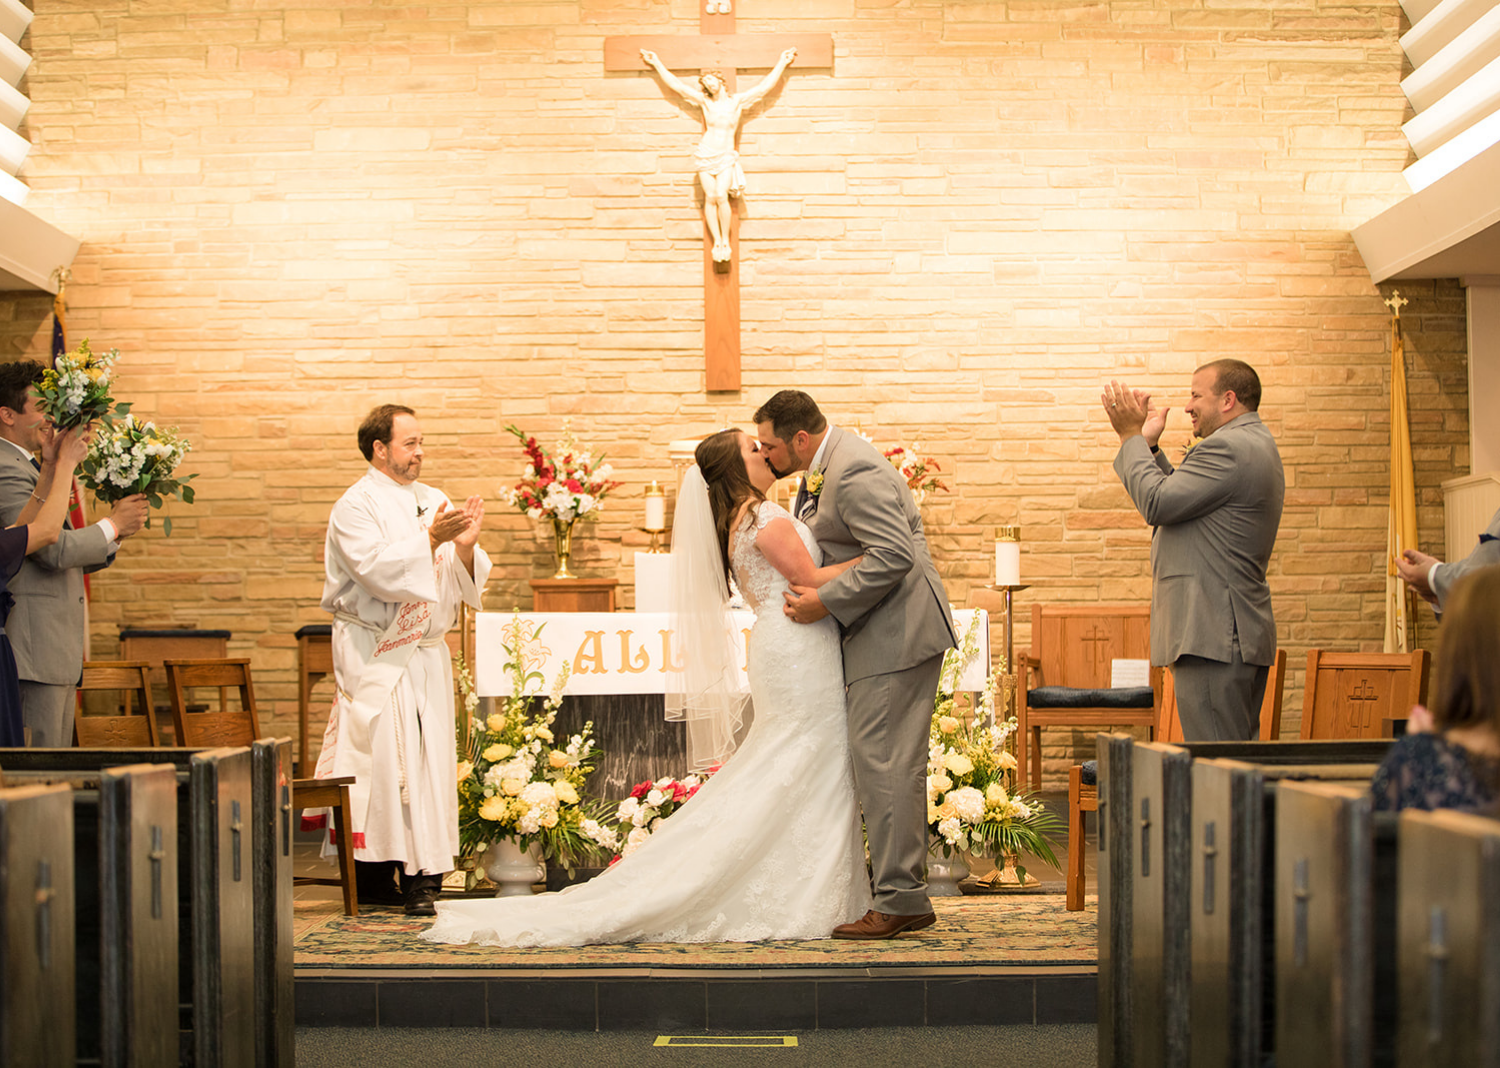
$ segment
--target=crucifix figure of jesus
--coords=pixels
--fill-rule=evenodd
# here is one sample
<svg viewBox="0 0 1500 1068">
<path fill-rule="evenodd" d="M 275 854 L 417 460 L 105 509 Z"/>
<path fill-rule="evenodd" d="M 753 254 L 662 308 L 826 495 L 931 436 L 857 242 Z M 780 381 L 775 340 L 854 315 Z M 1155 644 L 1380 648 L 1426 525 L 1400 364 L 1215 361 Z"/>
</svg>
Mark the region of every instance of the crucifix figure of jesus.
<svg viewBox="0 0 1500 1068">
<path fill-rule="evenodd" d="M 726 0 L 707 0 L 699 16 L 699 33 L 608 37 L 604 41 L 604 70 L 612 72 L 643 72 L 646 67 L 654 69 L 668 87 L 702 110 L 706 128 L 695 158 L 705 194 L 704 275 L 704 327 L 705 389 L 711 393 L 741 389 L 739 267 L 742 257 L 738 249 L 739 212 L 735 208 L 743 179 L 735 142 L 745 110 L 776 86 L 794 57 L 800 70 L 833 67 L 833 40 L 828 34 L 737 34 L 735 16 Z M 743 70 L 773 69 L 770 75 L 749 91 L 736 95 L 737 72 Z M 697 71 L 681 77 L 670 72 Z"/>
<path fill-rule="evenodd" d="M 679 79 L 664 66 L 655 52 L 648 49 L 640 49 L 641 59 L 655 70 L 665 85 L 702 110 L 705 126 L 704 133 L 693 158 L 705 197 L 704 210 L 705 220 L 713 241 L 712 258 L 715 263 L 727 263 L 733 255 L 729 238 L 733 214 L 730 198 L 739 196 L 745 190 L 745 180 L 735 142 L 737 132 L 745 110 L 757 103 L 776 85 L 796 56 L 796 48 L 788 48 L 782 52 L 776 65 L 764 79 L 743 93 L 731 93 L 726 86 L 723 75 L 716 71 L 707 71 L 699 77 L 697 86 Z"/>
</svg>

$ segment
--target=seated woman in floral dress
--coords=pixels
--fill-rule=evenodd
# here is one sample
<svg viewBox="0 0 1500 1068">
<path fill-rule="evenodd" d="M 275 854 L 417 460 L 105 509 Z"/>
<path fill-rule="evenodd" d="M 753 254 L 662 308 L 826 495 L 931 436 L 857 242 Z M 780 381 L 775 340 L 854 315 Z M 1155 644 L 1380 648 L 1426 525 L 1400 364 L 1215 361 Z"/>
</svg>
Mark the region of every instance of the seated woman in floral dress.
<svg viewBox="0 0 1500 1068">
<path fill-rule="evenodd" d="M 1370 783 L 1377 810 L 1396 811 L 1404 808 L 1453 809 L 1490 814 L 1500 813 L 1500 566 L 1473 572 L 1454 587 L 1443 617 L 1434 667 L 1430 714 L 1419 706 L 1413 710 L 1408 734 L 1396 742 Z"/>
</svg>

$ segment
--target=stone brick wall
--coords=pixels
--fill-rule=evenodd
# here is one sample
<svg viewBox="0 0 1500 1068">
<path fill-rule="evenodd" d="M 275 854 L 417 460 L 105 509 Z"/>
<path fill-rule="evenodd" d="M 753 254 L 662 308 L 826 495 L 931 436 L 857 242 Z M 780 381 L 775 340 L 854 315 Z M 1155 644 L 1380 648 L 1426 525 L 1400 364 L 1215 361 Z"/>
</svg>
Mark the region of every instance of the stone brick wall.
<svg viewBox="0 0 1500 1068">
<path fill-rule="evenodd" d="M 1031 600 L 1144 600 L 1149 535 L 1109 469 L 1116 445 L 1097 404 L 1101 382 L 1120 377 L 1179 406 L 1192 368 L 1213 356 L 1241 356 L 1263 372 L 1265 417 L 1282 445 L 1290 493 L 1272 574 L 1280 632 L 1293 666 L 1285 729 L 1297 730 L 1307 648 L 1377 649 L 1381 638 L 1387 442 L 1387 315 L 1347 232 L 1405 194 L 1398 4 L 1104 3 L 741 0 L 738 32 L 829 32 L 836 43 L 833 70 L 800 70 L 746 121 L 741 146 L 750 183 L 743 230 L 743 393 L 702 393 L 700 220 L 690 160 L 699 123 L 647 74 L 602 72 L 605 35 L 696 32 L 696 6 L 683 0 L 473 0 L 445 5 L 247 5 L 208 0 L 80 5 L 33 0 L 29 208 L 84 240 L 69 291 L 71 335 L 124 352 L 119 394 L 193 438 L 198 505 L 171 505 L 175 534 L 145 533 L 95 582 L 94 647 L 110 655 L 120 623 L 230 628 L 279 730 L 295 720 L 295 627 L 319 620 L 322 538 L 329 505 L 360 472 L 353 427 L 372 403 L 399 399 L 423 414 L 432 482 L 490 500 L 483 544 L 497 561 L 489 605 L 529 604 L 528 578 L 547 574 L 548 542 L 497 499 L 522 466 L 505 422 L 551 439 L 566 421 L 612 457 L 625 488 L 575 540 L 585 572 L 630 579 L 645 482 L 672 479 L 666 443 L 739 421 L 775 389 L 796 384 L 881 443 L 920 441 L 955 489 L 924 508 L 936 556 L 956 604 L 988 604 L 994 525 L 1019 522 L 1024 544 L 1021 645 Z M 1463 293 L 1450 281 L 1403 286 L 1423 541 L 1441 543 L 1440 480 L 1468 471 Z M 0 356 L 45 353 L 48 300 L 0 295 Z M 1049 737 L 1049 768 L 1070 757 L 1072 737 Z M 1187 440 L 1180 412 L 1164 442 L 1173 451 Z"/>
</svg>

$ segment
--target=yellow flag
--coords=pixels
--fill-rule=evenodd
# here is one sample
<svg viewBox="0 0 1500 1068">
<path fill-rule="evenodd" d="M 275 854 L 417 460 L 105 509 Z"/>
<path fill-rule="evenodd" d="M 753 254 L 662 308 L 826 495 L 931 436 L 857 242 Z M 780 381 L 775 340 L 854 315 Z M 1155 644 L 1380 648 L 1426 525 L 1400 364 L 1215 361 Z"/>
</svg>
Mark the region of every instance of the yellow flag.
<svg viewBox="0 0 1500 1068">
<path fill-rule="evenodd" d="M 1415 494 L 1403 344 L 1398 313 L 1392 316 L 1392 355 L 1390 401 L 1390 475 L 1386 604 L 1384 652 L 1409 652 L 1415 645 L 1412 627 L 1414 608 L 1411 592 L 1400 577 L 1395 565 L 1404 550 L 1417 547 Z"/>
</svg>

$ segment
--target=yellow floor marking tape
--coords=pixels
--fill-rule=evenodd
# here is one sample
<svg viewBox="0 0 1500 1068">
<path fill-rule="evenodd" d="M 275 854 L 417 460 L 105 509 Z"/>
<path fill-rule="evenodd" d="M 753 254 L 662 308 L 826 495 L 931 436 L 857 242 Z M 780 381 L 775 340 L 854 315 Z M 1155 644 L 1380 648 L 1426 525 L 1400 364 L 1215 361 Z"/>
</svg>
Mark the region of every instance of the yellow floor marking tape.
<svg viewBox="0 0 1500 1068">
<path fill-rule="evenodd" d="M 758 1035 L 738 1036 L 657 1036 L 653 1046 L 678 1048 L 691 1047 L 717 1047 L 789 1048 L 798 1046 L 797 1036 Z"/>
</svg>

